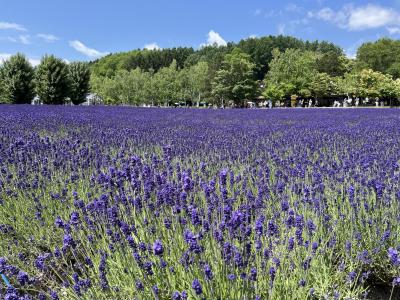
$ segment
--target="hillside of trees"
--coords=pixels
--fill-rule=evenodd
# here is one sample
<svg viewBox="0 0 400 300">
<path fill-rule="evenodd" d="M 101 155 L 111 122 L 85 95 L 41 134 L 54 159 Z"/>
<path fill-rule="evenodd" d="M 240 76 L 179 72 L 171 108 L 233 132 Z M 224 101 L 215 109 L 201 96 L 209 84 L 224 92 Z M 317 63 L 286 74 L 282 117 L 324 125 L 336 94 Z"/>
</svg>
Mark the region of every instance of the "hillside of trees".
<svg viewBox="0 0 400 300">
<path fill-rule="evenodd" d="M 184 47 L 155 50 L 136 50 L 108 55 L 90 63 L 73 63 L 68 65 L 53 56 L 45 56 L 38 67 L 32 68 L 23 56 L 19 54 L 0 66 L 0 103 L 29 103 L 36 95 L 39 102 L 57 104 L 68 102 L 76 104 L 82 103 L 89 92 L 98 95 L 104 104 L 113 105 L 172 105 L 177 102 L 189 105 L 198 105 L 205 102 L 212 105 L 244 107 L 248 101 L 264 99 L 295 105 L 292 99 L 313 99 L 314 103 L 329 104 L 322 100 L 350 97 L 377 99 L 392 104 L 397 103 L 400 96 L 400 41 L 386 38 L 364 44 L 359 48 L 355 59 L 347 58 L 340 47 L 325 41 L 304 41 L 290 36 L 268 36 L 259 38 L 250 38 L 223 46 L 207 46 L 196 49 Z"/>
</svg>

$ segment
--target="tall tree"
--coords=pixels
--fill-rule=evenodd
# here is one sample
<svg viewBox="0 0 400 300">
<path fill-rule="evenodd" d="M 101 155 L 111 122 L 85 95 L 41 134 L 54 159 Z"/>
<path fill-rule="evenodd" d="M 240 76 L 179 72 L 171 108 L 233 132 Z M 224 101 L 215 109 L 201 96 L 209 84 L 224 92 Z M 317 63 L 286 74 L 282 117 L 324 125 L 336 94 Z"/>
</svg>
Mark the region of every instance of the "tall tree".
<svg viewBox="0 0 400 300">
<path fill-rule="evenodd" d="M 3 98 L 2 102 L 8 103 L 21 104 L 25 103 L 30 104 L 35 96 L 34 89 L 33 79 L 34 75 L 34 69 L 26 58 L 23 54 L 18 53 L 18 54 L 12 56 L 6 61 L 3 64 L 0 68 L 0 80 L 2 83 L 1 93 L 0 98 Z"/>
<path fill-rule="evenodd" d="M 371 68 L 370 69 L 384 73 L 390 73 L 391 75 L 398 76 L 400 72 L 398 68 L 400 61 L 400 41 L 386 38 L 383 38 L 375 42 L 371 42 L 365 43 L 358 48 L 357 55 L 358 70 Z"/>
<path fill-rule="evenodd" d="M 251 62 L 250 56 L 238 48 L 234 48 L 231 53 L 225 55 L 222 67 L 217 73 L 212 84 L 213 94 L 223 102 L 226 100 L 233 100 L 236 106 L 243 106 L 243 100 L 251 99 L 257 94 L 257 85 L 254 79 L 253 79 L 255 64 Z"/>
<path fill-rule="evenodd" d="M 354 96 L 360 96 L 361 94 L 359 84 L 358 72 L 357 74 L 354 70 L 353 72 L 347 73 L 342 77 L 339 77 L 337 80 L 338 89 L 338 93 L 342 95 L 346 95 L 351 97 Z"/>
<path fill-rule="evenodd" d="M 318 72 L 327 74 L 330 76 L 343 76 L 347 70 L 348 61 L 349 59 L 345 57 L 342 53 L 338 53 L 335 51 L 329 51 L 329 52 L 318 54 L 316 60 L 316 65 Z"/>
<path fill-rule="evenodd" d="M 77 105 L 85 102 L 87 94 L 89 93 L 90 87 L 90 70 L 87 64 L 82 62 L 74 62 L 68 65 L 68 74 L 70 87 L 70 91 L 69 95 L 71 100 L 73 104 Z"/>
<path fill-rule="evenodd" d="M 283 100 L 284 97 L 287 93 L 287 87 L 286 87 L 282 85 L 271 84 L 267 86 L 263 92 L 263 96 L 264 96 L 268 99 L 272 100 L 274 102 Z M 291 89 L 291 87 L 288 88 Z"/>
<path fill-rule="evenodd" d="M 146 104 L 150 105 L 154 105 L 158 98 L 157 88 L 156 83 L 154 76 L 154 72 L 151 68 L 148 72 L 144 72 L 143 74 L 143 78 L 144 84 L 143 83 L 144 94 L 143 103 Z"/>
<path fill-rule="evenodd" d="M 180 92 L 178 75 L 179 73 L 177 69 L 177 63 L 174 59 L 170 66 L 162 68 L 154 75 L 155 84 L 158 91 L 159 98 L 163 103 L 166 107 L 171 102 L 178 100 L 180 100 L 179 97 Z"/>
<path fill-rule="evenodd" d="M 65 62 L 58 58 L 52 55 L 45 55 L 42 59 L 36 70 L 35 79 L 35 84 L 36 92 L 40 100 L 45 104 L 61 104 L 65 103 L 65 101 L 69 94 L 69 89 L 68 68 Z"/>
<path fill-rule="evenodd" d="M 274 57 L 269 66 L 269 71 L 266 76 L 265 81 L 267 86 L 272 84 L 277 85 L 288 85 L 293 86 L 293 90 L 289 91 L 292 94 L 299 94 L 309 89 L 309 85 L 312 80 L 314 75 L 317 71 L 316 64 L 317 55 L 313 52 L 309 51 L 304 51 L 297 49 L 287 49 L 284 53 L 276 49 L 272 52 Z"/>
<path fill-rule="evenodd" d="M 337 94 L 337 85 L 335 80 L 330 76 L 326 73 L 321 73 L 317 72 L 319 73 L 315 73 L 313 78 L 311 82 L 310 83 L 309 88 L 313 97 L 315 97 L 315 99 L 326 96 L 333 95 Z"/>
<path fill-rule="evenodd" d="M 373 71 L 372 69 L 363 69 L 358 75 L 358 84 L 360 91 L 360 95 L 363 97 L 380 97 L 381 95 L 380 86 L 380 82 L 385 79 L 383 78 L 385 77 L 382 73 Z"/>
<path fill-rule="evenodd" d="M 90 83 L 92 91 L 101 97 L 104 103 L 108 105 L 116 105 L 123 104 L 120 99 L 120 95 L 121 87 L 117 83 L 116 79 L 102 76 L 97 76 L 92 74 Z"/>
<path fill-rule="evenodd" d="M 201 99 L 201 97 L 206 95 L 209 91 L 210 83 L 210 79 L 208 75 L 209 73 L 209 67 L 207 62 L 202 61 L 188 69 L 188 83 L 190 91 L 192 101 L 196 101 L 198 106 Z"/>
</svg>

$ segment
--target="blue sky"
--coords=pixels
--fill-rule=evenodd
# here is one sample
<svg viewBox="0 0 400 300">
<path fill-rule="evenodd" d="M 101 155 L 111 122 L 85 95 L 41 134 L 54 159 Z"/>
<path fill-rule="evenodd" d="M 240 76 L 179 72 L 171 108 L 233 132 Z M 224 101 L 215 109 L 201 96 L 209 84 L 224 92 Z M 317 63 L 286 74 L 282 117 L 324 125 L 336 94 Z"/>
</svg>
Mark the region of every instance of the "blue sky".
<svg viewBox="0 0 400 300">
<path fill-rule="evenodd" d="M 236 41 L 253 36 L 284 34 L 312 40 L 329 40 L 341 46 L 349 56 L 353 56 L 358 46 L 364 42 L 374 40 L 384 36 L 400 39 L 400 0 L 372 2 L 364 1 L 337 1 L 315 0 L 292 1 L 288 0 L 274 1 L 249 0 L 245 1 L 205 0 L 200 1 L 184 0 L 116 0 L 112 1 L 95 0 L 5 0 L 1 2 L 0 17 L 0 61 L 17 52 L 24 52 L 35 65 L 43 54 L 54 54 L 68 61 L 79 60 L 89 60 L 100 57 L 108 53 L 123 51 L 139 48 L 165 48 L 177 46 L 191 46 L 196 48 L 209 43 L 223 44 L 228 41 Z"/>
</svg>

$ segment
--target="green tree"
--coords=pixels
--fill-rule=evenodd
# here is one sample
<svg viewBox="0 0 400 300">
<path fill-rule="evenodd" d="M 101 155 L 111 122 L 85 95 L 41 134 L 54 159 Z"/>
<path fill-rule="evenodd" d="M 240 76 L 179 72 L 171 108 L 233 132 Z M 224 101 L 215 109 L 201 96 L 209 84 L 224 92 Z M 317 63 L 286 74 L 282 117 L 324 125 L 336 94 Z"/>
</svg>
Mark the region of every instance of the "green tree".
<svg viewBox="0 0 400 300">
<path fill-rule="evenodd" d="M 360 91 L 360 95 L 363 97 L 379 97 L 383 95 L 381 95 L 380 82 L 385 79 L 385 77 L 383 73 L 373 71 L 372 69 L 363 69 L 358 75 L 358 83 L 357 83 Z"/>
<path fill-rule="evenodd" d="M 78 62 L 74 62 L 68 65 L 68 74 L 70 86 L 70 91 L 69 95 L 71 100 L 73 104 L 77 105 L 85 102 L 87 94 L 89 93 L 90 87 L 90 69 L 86 63 Z"/>
<path fill-rule="evenodd" d="M 353 96 L 361 96 L 360 93 L 360 88 L 358 84 L 359 81 L 358 74 L 359 73 L 353 72 L 349 73 L 346 73 L 343 77 L 339 77 L 337 80 L 338 94 L 342 95 Z"/>
<path fill-rule="evenodd" d="M 174 60 L 169 67 L 165 67 L 160 69 L 154 76 L 155 83 L 155 87 L 158 92 L 159 98 L 164 105 L 167 106 L 172 102 L 179 100 L 180 89 L 179 86 L 179 79 L 178 77 L 179 73 L 177 69 L 177 64 L 175 60 Z"/>
<path fill-rule="evenodd" d="M 90 83 L 92 91 L 98 95 L 104 100 L 104 104 L 111 105 L 115 105 L 124 104 L 120 100 L 120 92 L 121 88 L 117 84 L 116 80 L 113 78 L 98 76 L 92 74 Z"/>
<path fill-rule="evenodd" d="M 144 89 L 144 95 L 145 93 L 144 99 L 144 103 L 148 104 L 152 106 L 157 102 L 158 96 L 157 87 L 153 69 L 149 71 L 143 73 Z"/>
<path fill-rule="evenodd" d="M 312 96 L 318 99 L 318 98 L 327 96 L 334 95 L 337 93 L 337 86 L 334 79 L 326 73 L 315 73 L 311 82 L 310 83 L 309 88 Z"/>
<path fill-rule="evenodd" d="M 6 61 L 3 64 L 0 68 L 0 80 L 2 83 L 0 89 L 0 98 L 1 98 L 0 102 L 19 104 L 25 103 L 30 104 L 35 96 L 34 89 L 33 79 L 34 75 L 34 69 L 26 58 L 23 54 L 18 53 L 18 54 L 12 56 Z"/>
<path fill-rule="evenodd" d="M 317 71 L 316 66 L 316 61 L 317 57 L 315 53 L 310 51 L 304 51 L 297 49 L 288 49 L 284 52 L 280 52 L 276 48 L 273 52 L 273 58 L 269 66 L 269 71 L 266 76 L 265 81 L 267 86 L 272 85 L 283 85 L 292 86 L 294 89 L 286 91 L 291 93 L 288 96 L 295 94 L 304 94 L 304 91 L 309 91 L 309 85 Z"/>
<path fill-rule="evenodd" d="M 36 92 L 40 100 L 45 104 L 61 104 L 65 103 L 65 101 L 69 94 L 69 89 L 68 68 L 65 62 L 58 58 L 52 55 L 45 55 L 42 59 L 36 70 L 35 79 L 35 86 Z"/>
<path fill-rule="evenodd" d="M 262 94 L 264 94 L 262 95 L 268 99 L 270 99 L 275 103 L 276 101 L 280 101 L 283 99 L 287 92 L 287 90 L 285 86 L 273 84 L 271 84 L 267 86 L 266 87 Z"/>
<path fill-rule="evenodd" d="M 343 76 L 347 70 L 348 58 L 345 57 L 342 53 L 338 53 L 335 51 L 329 51 L 329 52 L 318 54 L 316 60 L 316 68 L 318 72 L 327 74 L 330 76 Z"/>
<path fill-rule="evenodd" d="M 221 100 L 223 106 L 225 100 L 234 100 L 235 105 L 242 106 L 245 99 L 251 99 L 256 95 L 257 89 L 257 85 L 254 79 L 253 79 L 255 64 L 251 62 L 250 56 L 242 51 L 238 48 L 235 48 L 230 54 L 226 54 L 221 69 L 216 74 L 212 86 L 214 96 Z"/>
<path fill-rule="evenodd" d="M 395 97 L 398 101 L 400 98 L 400 80 L 399 78 L 395 80 L 394 79 L 394 84 L 395 90 L 396 92 Z"/>
<path fill-rule="evenodd" d="M 383 38 L 375 42 L 369 42 L 365 43 L 358 48 L 357 53 L 357 62 L 359 70 L 364 69 L 371 69 L 383 73 L 390 73 L 391 75 L 398 76 L 399 74 L 398 68 L 400 61 L 400 41 L 386 38 Z"/>
<path fill-rule="evenodd" d="M 9 101 L 8 97 L 4 97 L 5 93 L 3 80 L 0 79 L 0 104 L 8 104 L 9 102 Z"/>
<path fill-rule="evenodd" d="M 191 100 L 196 101 L 198 106 L 201 100 L 202 96 L 206 95 L 209 91 L 210 83 L 208 73 L 209 75 L 209 67 L 207 62 L 202 61 L 191 67 L 188 70 L 188 83 L 190 92 Z"/>
<path fill-rule="evenodd" d="M 397 98 L 397 90 L 396 81 L 394 81 L 391 75 L 381 74 L 382 75 L 377 75 L 379 76 L 378 89 L 380 96 L 386 99 L 393 99 Z"/>
</svg>

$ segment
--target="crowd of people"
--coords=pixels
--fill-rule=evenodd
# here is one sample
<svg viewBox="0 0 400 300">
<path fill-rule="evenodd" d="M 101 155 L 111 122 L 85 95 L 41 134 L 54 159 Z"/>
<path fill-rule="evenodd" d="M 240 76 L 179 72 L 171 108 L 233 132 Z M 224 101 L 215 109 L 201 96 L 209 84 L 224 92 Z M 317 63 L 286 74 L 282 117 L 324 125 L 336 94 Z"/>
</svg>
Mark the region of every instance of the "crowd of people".
<svg viewBox="0 0 400 300">
<path fill-rule="evenodd" d="M 291 100 L 273 101 L 269 99 L 266 100 L 257 104 L 253 102 L 248 102 L 247 107 L 252 108 L 259 107 L 263 108 L 284 107 L 294 107 L 298 108 L 317 107 L 334 107 L 336 108 L 341 107 L 345 108 L 350 107 L 363 107 L 368 106 L 381 107 L 394 104 L 383 99 L 377 98 L 373 98 L 365 97 L 367 98 L 353 97 L 346 97 L 339 99 L 324 99 L 320 100 L 311 98 L 307 99 L 301 98 L 302 99 Z"/>
</svg>

